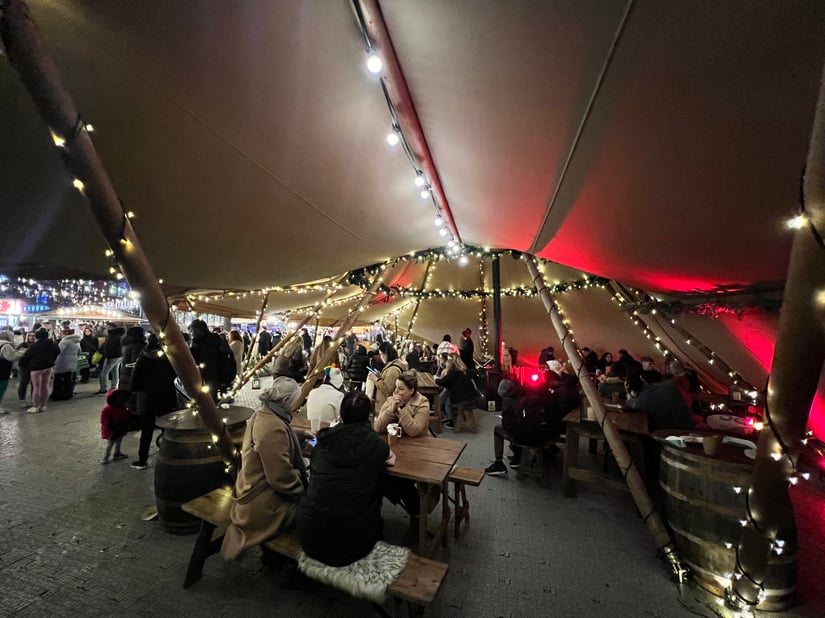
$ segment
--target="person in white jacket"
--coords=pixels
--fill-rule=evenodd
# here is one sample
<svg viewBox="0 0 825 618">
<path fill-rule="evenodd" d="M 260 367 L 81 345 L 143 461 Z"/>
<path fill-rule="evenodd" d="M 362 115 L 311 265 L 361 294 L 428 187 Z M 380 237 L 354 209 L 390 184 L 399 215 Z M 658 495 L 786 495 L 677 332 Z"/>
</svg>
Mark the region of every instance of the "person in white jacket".
<svg viewBox="0 0 825 618">
<path fill-rule="evenodd" d="M 317 388 L 311 391 L 307 398 L 307 417 L 310 421 L 313 433 L 317 431 L 321 422 L 335 422 L 339 416 L 340 406 L 344 396 L 343 387 L 343 376 L 339 367 L 325 367 L 325 373 L 323 383 Z"/>
</svg>

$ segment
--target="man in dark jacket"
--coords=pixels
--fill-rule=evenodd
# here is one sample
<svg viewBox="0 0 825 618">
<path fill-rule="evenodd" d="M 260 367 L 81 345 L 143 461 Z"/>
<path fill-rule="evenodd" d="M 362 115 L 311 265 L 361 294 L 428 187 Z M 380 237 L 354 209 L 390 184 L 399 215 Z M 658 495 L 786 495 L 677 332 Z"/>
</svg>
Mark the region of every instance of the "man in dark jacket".
<svg viewBox="0 0 825 618">
<path fill-rule="evenodd" d="M 145 332 L 141 326 L 134 326 L 127 329 L 126 333 L 122 340 L 122 360 L 118 384 L 117 388 L 122 390 L 131 391 L 130 384 L 133 371 L 136 362 L 146 346 Z"/>
<path fill-rule="evenodd" d="M 26 410 L 29 414 L 46 411 L 46 403 L 49 397 L 49 386 L 54 365 L 60 351 L 57 343 L 50 339 L 48 331 L 41 327 L 35 333 L 35 343 L 30 346 L 19 360 L 19 365 L 29 371 L 32 385 L 32 406 Z"/>
<path fill-rule="evenodd" d="M 209 388 L 213 400 L 218 401 L 218 391 L 228 385 L 222 378 L 224 371 L 223 363 L 231 360 L 234 371 L 234 356 L 229 349 L 227 342 L 219 335 L 210 331 L 204 320 L 196 319 L 188 326 L 191 338 L 190 349 L 194 359 L 200 368 L 203 381 Z"/>
<path fill-rule="evenodd" d="M 462 361 L 467 369 L 467 373 L 471 378 L 475 378 L 476 373 L 475 369 L 474 352 L 474 343 L 471 337 L 471 328 L 465 328 L 462 332 L 462 336 L 459 345 L 459 354 Z"/>
<path fill-rule="evenodd" d="M 122 338 L 125 332 L 124 328 L 110 324 L 107 333 L 107 338 L 102 345 L 100 351 L 104 358 L 100 372 L 99 377 L 100 388 L 97 394 L 106 394 L 111 388 L 115 388 L 119 381 L 119 373 L 122 360 Z"/>
<path fill-rule="evenodd" d="M 362 384 L 366 381 L 368 372 L 367 367 L 369 363 L 369 358 L 366 349 L 363 345 L 357 345 L 355 351 L 350 359 L 346 370 L 349 376 L 351 382 L 350 386 L 350 390 L 358 390 Z"/>
<path fill-rule="evenodd" d="M 176 376 L 174 369 L 162 350 L 157 336 L 152 332 L 141 355 L 136 360 L 130 383 L 131 390 L 136 396 L 136 411 L 140 418 L 141 430 L 138 459 L 130 465 L 133 469 L 142 470 L 148 468 L 148 458 L 156 417 L 177 409 L 177 398 L 174 383 Z"/>
<path fill-rule="evenodd" d="M 390 456 L 390 450 L 385 440 L 373 431 L 368 419 L 372 404 L 363 393 L 354 392 L 346 395 L 342 401 L 340 415 L 342 422 L 334 427 L 321 429 L 317 434 L 318 441 L 312 453 L 310 482 L 305 496 L 300 502 L 297 519 L 298 536 L 303 549 L 308 556 L 331 566 L 342 566 L 350 564 L 368 555 L 381 535 L 380 498 L 377 488 L 378 481 Z"/>
<path fill-rule="evenodd" d="M 262 327 L 260 334 L 259 332 L 258 347 L 258 354 L 262 357 L 266 355 L 272 348 L 272 338 L 269 332 L 266 327 Z"/>
</svg>

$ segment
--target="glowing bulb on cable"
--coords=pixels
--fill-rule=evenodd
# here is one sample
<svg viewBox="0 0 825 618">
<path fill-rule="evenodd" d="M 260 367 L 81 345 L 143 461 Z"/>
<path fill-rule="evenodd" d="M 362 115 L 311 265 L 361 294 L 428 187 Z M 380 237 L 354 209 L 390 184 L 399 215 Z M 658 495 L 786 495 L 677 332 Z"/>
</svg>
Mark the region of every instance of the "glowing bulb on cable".
<svg viewBox="0 0 825 618">
<path fill-rule="evenodd" d="M 439 232 L 440 236 L 445 236 L 447 235 L 447 231 L 445 227 L 444 229 L 443 227 L 439 229 Z"/>
<path fill-rule="evenodd" d="M 443 218 L 442 220 L 441 216 L 437 216 L 434 221 L 435 226 L 442 226 L 443 224 Z"/>
<path fill-rule="evenodd" d="M 374 75 L 380 75 L 383 70 L 383 61 L 379 54 L 375 50 L 371 50 L 367 56 L 366 65 L 369 72 Z"/>
<path fill-rule="evenodd" d="M 463 266 L 467 265 L 468 261 L 468 259 L 466 255 L 462 255 L 459 259 L 459 263 L 462 267 Z"/>
<path fill-rule="evenodd" d="M 448 247 L 451 248 L 455 246 L 455 241 L 451 239 L 448 243 Z"/>
<path fill-rule="evenodd" d="M 72 182 L 73 187 L 82 192 L 84 190 L 85 186 L 83 182 L 79 179 L 75 178 Z"/>
<path fill-rule="evenodd" d="M 800 229 L 804 226 L 808 219 L 802 214 L 798 214 L 786 222 L 786 226 L 790 229 Z"/>
<path fill-rule="evenodd" d="M 397 129 L 393 128 L 393 130 L 387 135 L 386 140 L 387 144 L 392 147 L 397 146 L 400 142 L 400 137 Z"/>
<path fill-rule="evenodd" d="M 416 187 L 422 187 L 426 184 L 423 173 L 419 172 L 416 176 L 414 182 Z"/>
</svg>

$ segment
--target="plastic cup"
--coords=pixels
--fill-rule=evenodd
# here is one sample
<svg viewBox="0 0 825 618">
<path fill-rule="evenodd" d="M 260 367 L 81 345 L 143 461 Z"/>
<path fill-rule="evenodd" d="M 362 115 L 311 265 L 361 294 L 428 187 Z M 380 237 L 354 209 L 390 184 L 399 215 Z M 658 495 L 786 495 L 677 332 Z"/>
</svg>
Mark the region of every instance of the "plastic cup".
<svg viewBox="0 0 825 618">
<path fill-rule="evenodd" d="M 703 449 L 706 455 L 711 456 L 715 455 L 721 442 L 721 436 L 717 434 L 718 435 L 712 435 L 704 436 L 702 441 Z"/>
</svg>

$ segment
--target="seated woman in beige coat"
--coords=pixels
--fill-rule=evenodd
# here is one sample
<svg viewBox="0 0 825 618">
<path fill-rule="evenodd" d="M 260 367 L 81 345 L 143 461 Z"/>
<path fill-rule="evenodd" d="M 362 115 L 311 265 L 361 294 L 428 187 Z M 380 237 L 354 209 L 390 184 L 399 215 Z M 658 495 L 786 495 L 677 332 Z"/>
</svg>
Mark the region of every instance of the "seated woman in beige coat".
<svg viewBox="0 0 825 618">
<path fill-rule="evenodd" d="M 385 433 L 388 424 L 395 423 L 401 424 L 403 435 L 414 437 L 426 434 L 428 428 L 430 408 L 428 399 L 418 392 L 418 382 L 415 373 L 411 371 L 406 371 L 399 374 L 395 382 L 395 387 L 391 396 L 384 402 L 374 422 L 374 430 L 379 433 Z"/>
<path fill-rule="evenodd" d="M 287 377 L 277 377 L 269 390 L 260 397 L 262 405 L 247 422 L 242 447 L 242 463 L 233 491 L 233 502 L 230 513 L 231 524 L 227 527 L 220 554 L 226 559 L 236 559 L 245 549 L 259 544 L 294 526 L 300 498 L 304 495 L 308 482 L 307 474 L 302 455 L 302 442 L 313 437 L 313 433 L 290 428 L 292 406 L 299 400 L 301 391 L 294 379 Z"/>
</svg>

